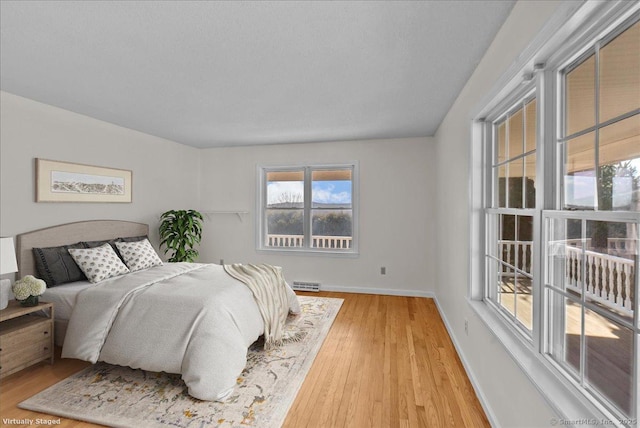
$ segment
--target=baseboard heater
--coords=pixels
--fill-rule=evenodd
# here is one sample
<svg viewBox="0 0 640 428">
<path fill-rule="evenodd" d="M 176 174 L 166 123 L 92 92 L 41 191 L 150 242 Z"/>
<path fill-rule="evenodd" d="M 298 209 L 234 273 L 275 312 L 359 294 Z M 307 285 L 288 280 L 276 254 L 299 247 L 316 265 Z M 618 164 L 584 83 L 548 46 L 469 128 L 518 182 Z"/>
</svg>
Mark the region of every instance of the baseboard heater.
<svg viewBox="0 0 640 428">
<path fill-rule="evenodd" d="M 292 285 L 292 289 L 294 290 L 301 291 L 307 291 L 318 292 L 320 289 L 320 283 L 311 282 L 295 281 L 294 281 Z"/>
</svg>

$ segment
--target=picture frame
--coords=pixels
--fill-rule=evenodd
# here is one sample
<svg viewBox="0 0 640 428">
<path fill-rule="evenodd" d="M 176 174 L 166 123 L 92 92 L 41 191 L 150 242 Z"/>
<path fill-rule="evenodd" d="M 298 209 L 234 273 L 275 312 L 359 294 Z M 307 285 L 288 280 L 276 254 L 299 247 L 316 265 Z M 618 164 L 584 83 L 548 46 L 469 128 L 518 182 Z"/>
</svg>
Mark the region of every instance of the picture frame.
<svg viewBox="0 0 640 428">
<path fill-rule="evenodd" d="M 78 202 L 101 203 L 132 203 L 132 170 L 127 170 L 36 158 L 36 202 Z"/>
</svg>

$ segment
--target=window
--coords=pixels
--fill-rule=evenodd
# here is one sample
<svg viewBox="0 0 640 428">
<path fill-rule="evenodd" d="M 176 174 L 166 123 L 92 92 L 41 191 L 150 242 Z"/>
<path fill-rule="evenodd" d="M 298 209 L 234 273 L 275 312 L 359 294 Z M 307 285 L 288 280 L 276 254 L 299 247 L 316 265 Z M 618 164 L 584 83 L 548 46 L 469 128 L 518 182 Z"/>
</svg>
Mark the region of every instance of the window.
<svg viewBox="0 0 640 428">
<path fill-rule="evenodd" d="M 638 332 L 637 323 L 634 319 L 637 309 L 636 295 L 638 291 L 637 270 L 638 218 L 631 220 L 605 220 L 601 217 L 584 213 L 577 214 L 545 213 L 546 247 L 545 280 L 547 323 L 546 354 L 555 362 L 591 396 L 607 406 L 623 420 L 637 417 L 637 406 L 634 402 L 637 386 L 638 353 L 636 347 Z M 596 239 L 603 239 L 608 244 L 604 247 L 596 243 Z"/>
<path fill-rule="evenodd" d="M 638 176 L 640 169 L 640 24 L 636 23 L 610 39 L 598 42 L 580 58 L 561 71 L 563 86 L 562 104 L 564 108 L 559 144 L 563 154 L 563 208 L 605 211 L 640 211 L 640 200 L 638 190 Z"/>
<path fill-rule="evenodd" d="M 258 248 L 262 250 L 299 251 L 339 254 L 355 254 L 357 250 L 357 202 L 356 185 L 357 169 L 355 163 L 347 165 L 279 167 L 259 167 L 260 211 L 258 222 Z"/>
<path fill-rule="evenodd" d="M 487 229 L 486 266 L 488 290 L 486 294 L 491 302 L 516 325 L 531 336 L 532 327 L 533 301 L 532 297 L 533 275 L 532 265 L 533 249 L 533 224 L 535 203 L 536 163 L 536 100 L 531 92 L 492 122 L 491 127 L 492 152 L 490 173 L 492 186 L 488 194 L 490 199 L 486 213 Z"/>
<path fill-rule="evenodd" d="M 551 50 L 546 65 L 540 65 L 532 80 L 516 79 L 483 112 L 482 196 L 477 206 L 482 205 L 480 225 L 483 261 L 477 268 L 483 279 L 481 298 L 511 333 L 539 358 L 545 368 L 561 378 L 596 409 L 620 426 L 636 426 L 640 405 L 640 307 L 638 302 L 640 241 L 640 16 L 638 3 L 618 3 L 599 15 L 595 12 L 585 26 L 591 30 L 569 38 Z"/>
<path fill-rule="evenodd" d="M 557 143 L 561 158 L 559 167 L 562 171 L 558 192 L 562 193 L 560 210 L 545 212 L 545 288 L 548 328 L 547 354 L 587 391 L 623 418 L 637 417 L 638 363 L 640 356 L 637 349 L 638 335 L 637 297 L 638 293 L 638 252 L 640 211 L 640 22 L 636 21 L 629 26 L 622 26 L 594 44 L 588 51 L 559 72 L 562 84 L 559 99 L 562 109 L 560 133 Z"/>
</svg>

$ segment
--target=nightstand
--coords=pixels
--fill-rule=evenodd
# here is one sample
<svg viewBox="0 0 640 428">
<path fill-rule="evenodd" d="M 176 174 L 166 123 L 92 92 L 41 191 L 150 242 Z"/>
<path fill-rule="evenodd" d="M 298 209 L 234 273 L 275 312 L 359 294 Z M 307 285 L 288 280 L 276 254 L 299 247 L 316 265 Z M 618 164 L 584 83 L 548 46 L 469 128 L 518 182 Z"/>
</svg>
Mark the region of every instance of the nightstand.
<svg viewBox="0 0 640 428">
<path fill-rule="evenodd" d="M 42 302 L 32 307 L 23 307 L 15 300 L 9 302 L 8 307 L 0 311 L 0 379 L 39 362 L 49 359 L 52 365 L 54 360 L 54 326 L 53 322 L 54 312 L 53 304 Z"/>
</svg>

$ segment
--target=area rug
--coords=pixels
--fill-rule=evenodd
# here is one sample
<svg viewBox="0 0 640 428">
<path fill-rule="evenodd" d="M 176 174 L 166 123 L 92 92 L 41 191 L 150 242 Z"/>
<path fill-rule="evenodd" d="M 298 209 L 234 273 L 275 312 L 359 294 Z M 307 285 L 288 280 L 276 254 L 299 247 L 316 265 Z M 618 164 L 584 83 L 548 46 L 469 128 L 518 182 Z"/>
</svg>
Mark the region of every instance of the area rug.
<svg viewBox="0 0 640 428">
<path fill-rule="evenodd" d="M 302 341 L 288 343 L 279 349 L 264 351 L 262 343 L 257 342 L 249 349 L 247 366 L 237 381 L 238 385 L 229 400 L 224 403 L 200 401 L 189 396 L 185 385 L 179 375 L 151 372 L 98 363 L 54 385 L 19 404 L 20 408 L 114 427 L 158 427 L 162 426 L 183 427 L 280 427 L 302 384 L 342 304 L 342 299 L 300 296 L 302 311 L 300 316 L 290 316 L 287 323 L 288 329 L 303 331 Z"/>
</svg>

